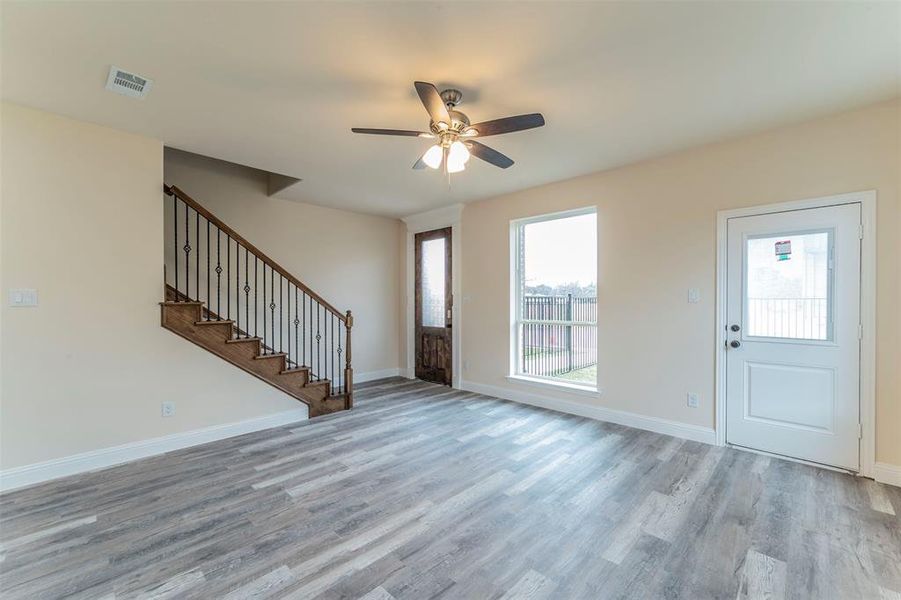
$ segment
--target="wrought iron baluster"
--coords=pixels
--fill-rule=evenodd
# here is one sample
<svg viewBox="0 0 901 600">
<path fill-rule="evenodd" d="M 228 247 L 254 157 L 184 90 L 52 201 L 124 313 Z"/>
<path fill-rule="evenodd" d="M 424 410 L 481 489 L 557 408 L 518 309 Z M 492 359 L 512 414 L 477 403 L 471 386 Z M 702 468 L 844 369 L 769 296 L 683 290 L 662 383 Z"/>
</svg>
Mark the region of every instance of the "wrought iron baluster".
<svg viewBox="0 0 901 600">
<path fill-rule="evenodd" d="M 253 288 L 254 292 L 254 336 L 259 338 L 258 323 L 258 312 L 259 314 L 258 305 L 258 258 L 255 254 L 254 267 L 254 284 Z"/>
<path fill-rule="evenodd" d="M 290 363 L 292 355 L 291 332 L 291 283 L 289 280 L 286 285 L 287 299 L 288 299 L 287 306 L 287 311 L 288 321 L 286 322 L 287 336 L 287 352 L 288 356 L 287 359 Z"/>
<path fill-rule="evenodd" d="M 334 343 L 335 327 L 335 319 L 334 314 L 332 314 L 331 325 L 331 342 L 329 346 L 330 350 L 329 354 L 331 358 L 331 368 L 332 378 L 335 379 L 335 366 L 334 362 L 335 360 L 334 349 L 335 341 Z"/>
<path fill-rule="evenodd" d="M 221 320 L 221 275 L 222 271 L 221 262 L 221 230 L 217 226 L 216 230 L 217 234 L 217 266 L 215 270 L 217 275 L 217 311 L 216 321 Z"/>
<path fill-rule="evenodd" d="M 267 338 L 266 311 L 266 263 L 263 261 L 262 272 L 263 276 L 262 293 L 263 291 L 262 304 L 263 326 L 263 333 L 261 347 L 262 345 L 262 353 L 267 354 L 266 344 Z"/>
<path fill-rule="evenodd" d="M 188 302 L 190 299 L 189 276 L 189 257 L 191 249 L 189 235 L 189 207 L 187 203 L 185 203 L 185 245 L 183 249 L 185 253 L 185 298 Z"/>
<path fill-rule="evenodd" d="M 284 322 L 283 314 L 284 302 L 283 294 L 284 278 L 280 272 L 279 281 L 279 351 L 284 352 L 283 342 Z"/>
<path fill-rule="evenodd" d="M 210 290 L 211 290 L 210 267 L 210 221 L 206 219 L 207 228 L 206 237 L 207 243 L 206 260 L 207 284 L 206 307 L 206 321 L 210 320 L 211 295 Z"/>
<path fill-rule="evenodd" d="M 297 293 L 298 289 L 295 285 L 294 303 L 295 309 L 294 325 L 295 333 L 295 344 L 294 353 L 295 363 L 298 367 L 302 364 L 300 363 L 299 348 L 298 327 L 299 323 L 298 312 L 298 297 Z"/>
<path fill-rule="evenodd" d="M 177 196 L 173 195 L 173 210 L 174 232 L 174 251 L 173 255 L 174 269 L 175 270 L 174 277 L 175 301 L 179 302 L 178 283 L 178 265 L 179 261 L 178 256 L 178 224 L 177 220 L 178 212 L 178 208 L 177 204 L 178 200 Z"/>
<path fill-rule="evenodd" d="M 270 319 L 272 327 L 271 328 L 272 337 L 270 346 L 274 354 L 275 351 L 275 326 L 274 313 L 275 307 L 274 296 L 274 287 L 275 273 L 274 269 L 271 269 L 270 286 Z"/>
<path fill-rule="evenodd" d="M 306 291 L 303 294 L 303 310 L 301 311 L 300 328 L 300 334 L 303 338 L 303 364 L 310 368 L 310 378 L 313 378 L 313 352 L 307 354 L 307 350 L 313 347 L 309 345 L 312 344 L 313 334 L 307 335 L 307 326 L 312 333 L 313 327 L 310 321 L 310 314 L 309 303 Z M 311 360 L 306 360 L 308 355 Z"/>
<path fill-rule="evenodd" d="M 316 348 L 317 370 L 320 375 L 321 380 L 322 367 L 321 344 L 322 335 L 321 337 L 320 320 L 320 305 L 317 300 L 316 307 L 316 330 L 317 332 L 315 337 L 316 341 Z"/>
<path fill-rule="evenodd" d="M 240 327 L 240 289 L 239 291 L 240 283 L 240 243 L 235 239 L 236 252 L 235 253 L 235 266 L 236 276 L 235 281 L 236 303 L 236 308 L 235 327 L 234 329 L 236 337 L 241 338 Z"/>
<path fill-rule="evenodd" d="M 230 259 L 230 245 L 231 239 L 230 234 L 227 234 L 227 238 L 226 242 L 227 248 L 226 280 L 227 309 L 227 319 L 231 319 L 230 306 L 231 306 L 230 299 L 230 266 L 231 268 Z"/>
<path fill-rule="evenodd" d="M 250 338 L 249 302 L 249 294 L 250 290 L 249 281 L 249 268 L 248 251 L 245 246 L 245 283 L 244 287 L 245 297 L 245 338 Z"/>
<path fill-rule="evenodd" d="M 199 283 L 200 265 L 199 261 L 200 257 L 200 214 L 195 209 L 195 243 L 196 247 L 195 256 L 195 286 L 196 300 L 200 302 L 201 296 Z"/>
<path fill-rule="evenodd" d="M 310 365 L 306 365 L 306 349 L 307 345 L 306 340 L 306 325 L 307 321 L 306 316 L 306 293 L 302 291 L 301 302 L 301 355 L 301 361 L 303 365 L 308 366 Z"/>
</svg>

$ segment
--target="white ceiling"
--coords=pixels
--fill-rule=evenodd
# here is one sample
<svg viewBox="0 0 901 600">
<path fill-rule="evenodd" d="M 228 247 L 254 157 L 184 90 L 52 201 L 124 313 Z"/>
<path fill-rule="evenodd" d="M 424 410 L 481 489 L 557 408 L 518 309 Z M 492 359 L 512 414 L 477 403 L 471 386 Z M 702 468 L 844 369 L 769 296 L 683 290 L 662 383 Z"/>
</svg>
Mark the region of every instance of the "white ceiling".
<svg viewBox="0 0 901 600">
<path fill-rule="evenodd" d="M 491 196 L 637 161 L 683 148 L 895 97 L 901 84 L 901 4 L 894 2 L 748 2 L 444 3 L 80 2 L 58 3 L 2 2 L 2 98 L 153 137 L 174 147 L 304 179 L 289 192 L 297 200 L 365 212 L 396 216 Z M 505 172 L 473 158 L 465 173 L 453 177 L 450 190 L 438 171 L 411 171 L 412 162 L 429 146 L 426 139 L 354 135 L 351 126 L 421 129 L 429 122 L 411 84 L 418 79 L 464 90 L 463 109 L 473 122 L 534 111 L 542 111 L 548 124 L 543 128 L 482 140 L 517 161 Z M 142 102 L 103 90 L 111 63 L 155 80 L 151 94 Z"/>
</svg>

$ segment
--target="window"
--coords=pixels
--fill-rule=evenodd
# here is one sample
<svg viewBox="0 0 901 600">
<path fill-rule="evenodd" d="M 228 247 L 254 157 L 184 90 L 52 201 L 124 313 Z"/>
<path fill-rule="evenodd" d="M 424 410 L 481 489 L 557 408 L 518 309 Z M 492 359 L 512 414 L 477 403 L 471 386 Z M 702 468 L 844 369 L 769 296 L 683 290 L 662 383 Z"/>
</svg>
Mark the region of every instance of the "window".
<svg viewBox="0 0 901 600">
<path fill-rule="evenodd" d="M 826 341 L 831 338 L 831 324 L 829 294 L 831 283 L 831 231 L 814 232 L 749 238 L 746 242 L 746 260 L 745 305 L 748 336 Z"/>
<path fill-rule="evenodd" d="M 422 326 L 445 328 L 446 324 L 445 315 L 446 284 L 445 265 L 445 237 L 426 240 L 422 242 L 421 263 Z"/>
<path fill-rule="evenodd" d="M 549 381 L 593 388 L 597 386 L 597 228 L 595 209 L 587 209 L 515 221 L 511 225 L 513 263 L 512 308 L 514 319 L 511 367 L 514 376 L 545 379 Z"/>
</svg>

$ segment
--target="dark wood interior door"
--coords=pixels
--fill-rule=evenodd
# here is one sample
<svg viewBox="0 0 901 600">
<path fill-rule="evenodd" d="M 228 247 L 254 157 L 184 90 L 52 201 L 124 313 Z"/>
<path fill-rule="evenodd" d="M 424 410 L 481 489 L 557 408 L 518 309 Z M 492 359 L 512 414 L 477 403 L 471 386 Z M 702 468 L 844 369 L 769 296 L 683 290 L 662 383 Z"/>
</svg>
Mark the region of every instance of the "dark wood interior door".
<svg viewBox="0 0 901 600">
<path fill-rule="evenodd" d="M 420 379 L 448 385 L 452 384 L 452 298 L 451 227 L 415 234 L 415 376 Z"/>
</svg>

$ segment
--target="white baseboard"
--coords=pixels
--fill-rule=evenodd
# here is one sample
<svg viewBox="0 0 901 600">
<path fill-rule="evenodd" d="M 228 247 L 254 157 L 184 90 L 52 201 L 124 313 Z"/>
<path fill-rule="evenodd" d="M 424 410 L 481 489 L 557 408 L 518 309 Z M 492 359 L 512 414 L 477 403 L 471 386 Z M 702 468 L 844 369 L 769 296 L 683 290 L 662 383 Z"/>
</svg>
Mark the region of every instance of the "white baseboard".
<svg viewBox="0 0 901 600">
<path fill-rule="evenodd" d="M 0 493 L 62 477 L 96 470 L 197 445 L 292 423 L 308 419 L 308 410 L 304 407 L 234 423 L 212 426 L 200 429 L 100 449 L 48 461 L 0 471 Z"/>
<path fill-rule="evenodd" d="M 404 376 L 406 375 L 406 370 L 399 368 L 392 368 L 354 374 L 353 383 L 362 383 L 391 377 Z"/>
<path fill-rule="evenodd" d="M 888 484 L 895 486 L 901 487 L 901 466 L 877 462 L 874 467 L 874 479 L 878 482 Z"/>
<path fill-rule="evenodd" d="M 7 491 L 67 476 L 96 470 L 188 447 L 296 422 L 309 418 L 306 407 L 239 422 L 214 426 L 167 436 L 134 442 L 118 446 L 100 449 L 48 461 L 0 471 L 0 492 Z M 358 383 L 405 375 L 406 369 L 394 368 L 355 374 L 354 382 Z"/>
<path fill-rule="evenodd" d="M 716 441 L 715 431 L 711 428 L 707 428 L 654 417 L 645 416 L 631 412 L 616 410 L 558 398 L 467 381 L 462 381 L 461 389 L 517 402 L 606 422 L 610 422 L 703 443 L 714 445 Z"/>
</svg>

